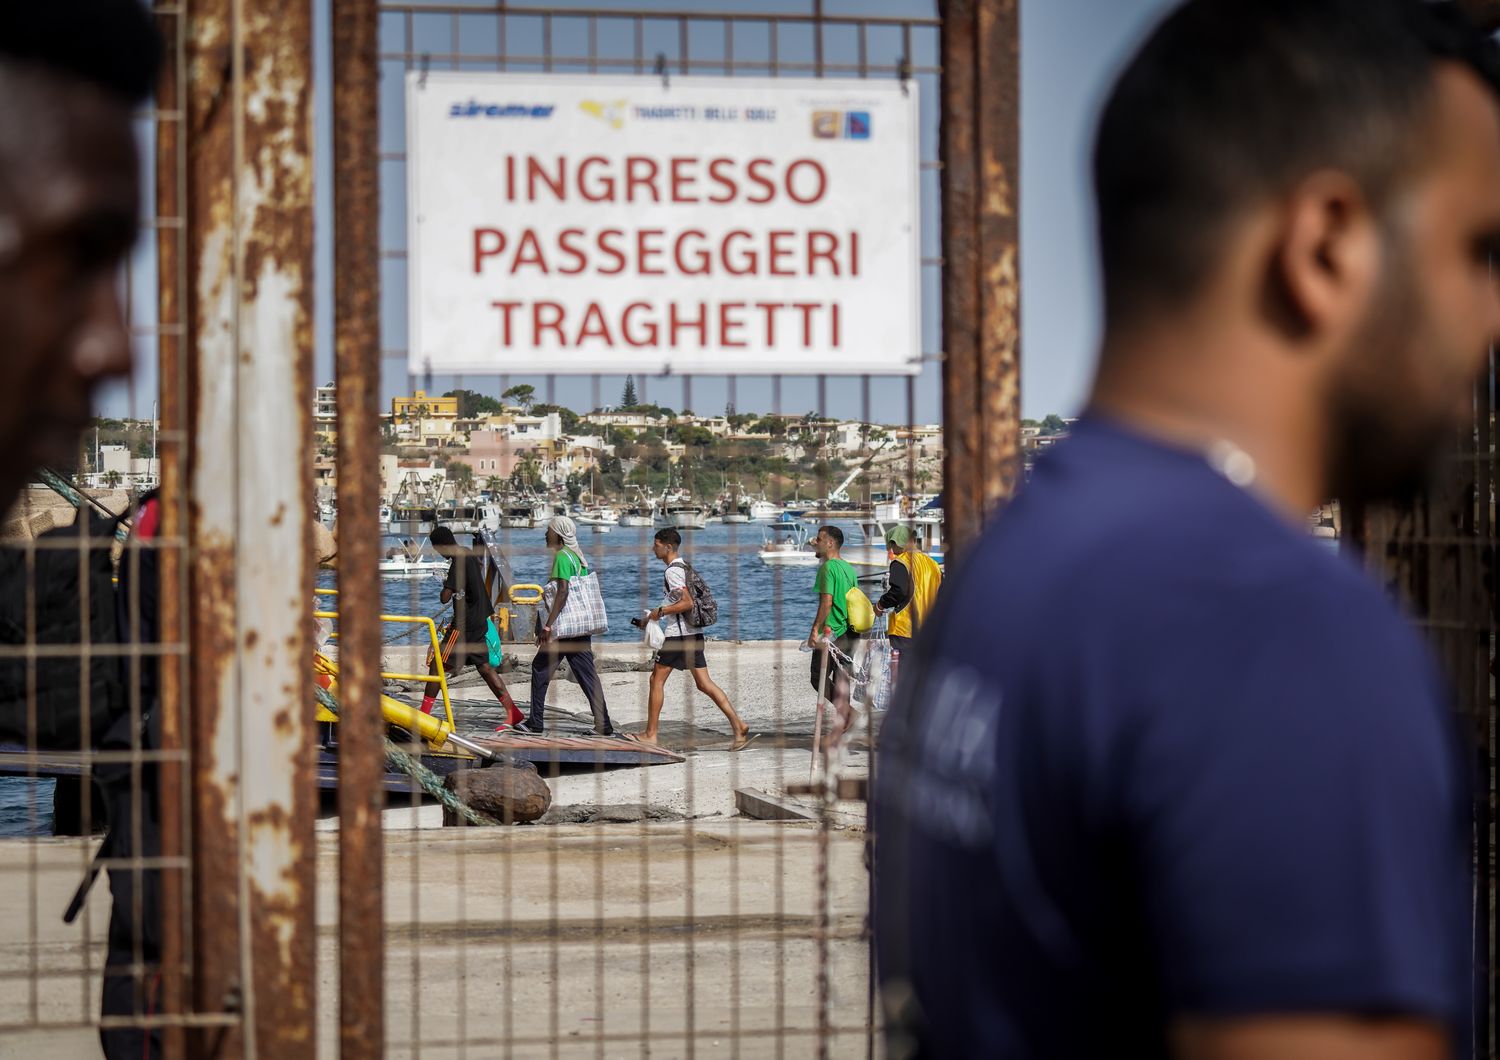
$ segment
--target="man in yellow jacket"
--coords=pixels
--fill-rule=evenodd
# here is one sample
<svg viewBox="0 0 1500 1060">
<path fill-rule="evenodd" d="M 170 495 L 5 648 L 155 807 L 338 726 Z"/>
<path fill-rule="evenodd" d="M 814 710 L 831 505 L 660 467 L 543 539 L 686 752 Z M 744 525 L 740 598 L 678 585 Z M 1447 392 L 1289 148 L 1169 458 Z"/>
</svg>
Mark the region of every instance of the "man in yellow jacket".
<svg viewBox="0 0 1500 1060">
<path fill-rule="evenodd" d="M 897 525 L 886 531 L 885 538 L 890 564 L 888 572 L 889 587 L 875 605 L 876 615 L 889 613 L 888 638 L 893 649 L 902 652 L 906 651 L 933 607 L 943 574 L 937 563 L 915 546 L 910 528 L 904 525 Z"/>
</svg>

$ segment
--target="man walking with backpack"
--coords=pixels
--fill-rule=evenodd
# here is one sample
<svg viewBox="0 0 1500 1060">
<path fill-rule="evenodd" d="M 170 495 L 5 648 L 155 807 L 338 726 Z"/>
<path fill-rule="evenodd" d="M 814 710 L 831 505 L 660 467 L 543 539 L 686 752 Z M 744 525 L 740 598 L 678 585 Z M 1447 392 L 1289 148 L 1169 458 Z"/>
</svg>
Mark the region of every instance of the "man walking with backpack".
<svg viewBox="0 0 1500 1060">
<path fill-rule="evenodd" d="M 673 670 L 691 672 L 698 691 L 708 696 L 726 716 L 735 732 L 731 752 L 743 749 L 754 737 L 734 710 L 726 694 L 711 678 L 707 666 L 702 629 L 717 619 L 717 609 L 710 592 L 700 576 L 679 554 L 682 538 L 674 527 L 656 531 L 652 554 L 666 565 L 664 575 L 665 603 L 649 612 L 648 622 L 666 618 L 666 639 L 657 656 L 650 681 L 647 726 L 635 739 L 652 744 L 658 742 L 658 723 L 664 700 L 666 682 Z"/>
</svg>

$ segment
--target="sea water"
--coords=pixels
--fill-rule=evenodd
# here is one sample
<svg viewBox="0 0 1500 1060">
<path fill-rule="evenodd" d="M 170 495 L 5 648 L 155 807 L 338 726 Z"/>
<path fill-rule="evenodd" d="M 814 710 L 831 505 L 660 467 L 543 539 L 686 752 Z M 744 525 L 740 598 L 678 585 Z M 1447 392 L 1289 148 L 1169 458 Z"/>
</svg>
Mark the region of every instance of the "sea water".
<svg viewBox="0 0 1500 1060">
<path fill-rule="evenodd" d="M 818 606 L 812 589 L 817 566 L 768 566 L 758 558 L 767 532 L 761 524 L 711 524 L 703 530 L 682 530 L 682 556 L 692 564 L 708 584 L 718 604 L 719 621 L 704 632 L 709 639 L 742 640 L 802 639 L 806 636 Z M 651 554 L 655 528 L 614 527 L 606 534 L 594 534 L 590 527 L 580 526 L 579 548 L 592 569 L 598 571 L 610 625 L 604 641 L 630 641 L 641 634 L 628 620 L 664 601 L 663 564 Z M 510 561 L 515 583 L 545 584 L 553 556 L 544 544 L 544 529 L 498 530 L 493 541 Z M 444 618 L 452 611 L 439 602 L 443 572 L 414 579 L 382 579 L 382 598 L 386 613 Z M 866 543 L 857 525 L 838 523 L 848 545 Z M 337 587 L 339 575 L 327 571 L 319 578 L 320 587 Z M 399 636 L 402 628 L 387 623 L 384 640 Z M 861 574 L 880 574 L 878 570 L 861 570 Z M 467 535 L 459 534 L 460 544 L 467 544 Z"/>
</svg>

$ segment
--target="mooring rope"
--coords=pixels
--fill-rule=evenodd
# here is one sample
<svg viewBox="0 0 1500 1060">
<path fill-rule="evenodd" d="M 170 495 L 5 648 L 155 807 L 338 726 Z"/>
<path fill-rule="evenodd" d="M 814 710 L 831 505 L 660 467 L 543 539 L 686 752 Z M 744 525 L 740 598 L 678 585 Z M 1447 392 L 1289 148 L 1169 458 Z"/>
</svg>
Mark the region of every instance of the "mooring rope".
<svg viewBox="0 0 1500 1060">
<path fill-rule="evenodd" d="M 436 799 L 446 808 L 459 815 L 471 825 L 488 826 L 499 824 L 495 820 L 475 810 L 460 799 L 456 793 L 445 787 L 442 778 L 419 762 L 416 758 L 401 749 L 388 737 L 383 737 L 387 761 L 399 771 L 413 778 L 422 790 Z M 315 683 L 314 690 L 318 702 L 336 716 L 340 713 L 337 699 L 328 691 Z"/>
</svg>

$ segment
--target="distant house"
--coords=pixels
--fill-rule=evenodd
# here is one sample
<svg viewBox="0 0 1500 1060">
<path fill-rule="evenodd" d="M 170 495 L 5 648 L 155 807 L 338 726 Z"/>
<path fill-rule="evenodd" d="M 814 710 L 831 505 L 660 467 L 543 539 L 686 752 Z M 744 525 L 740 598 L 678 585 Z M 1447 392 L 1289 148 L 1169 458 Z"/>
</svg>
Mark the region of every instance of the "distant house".
<svg viewBox="0 0 1500 1060">
<path fill-rule="evenodd" d="M 453 420 L 458 416 L 458 397 L 431 396 L 419 388 L 413 395 L 393 398 L 391 409 L 392 418 L 396 420 L 438 418 Z"/>
<path fill-rule="evenodd" d="M 638 411 L 595 412 L 581 417 L 581 421 L 592 426 L 622 428 L 634 430 L 642 430 L 658 426 L 665 422 L 665 417 L 650 416 Z"/>
</svg>

